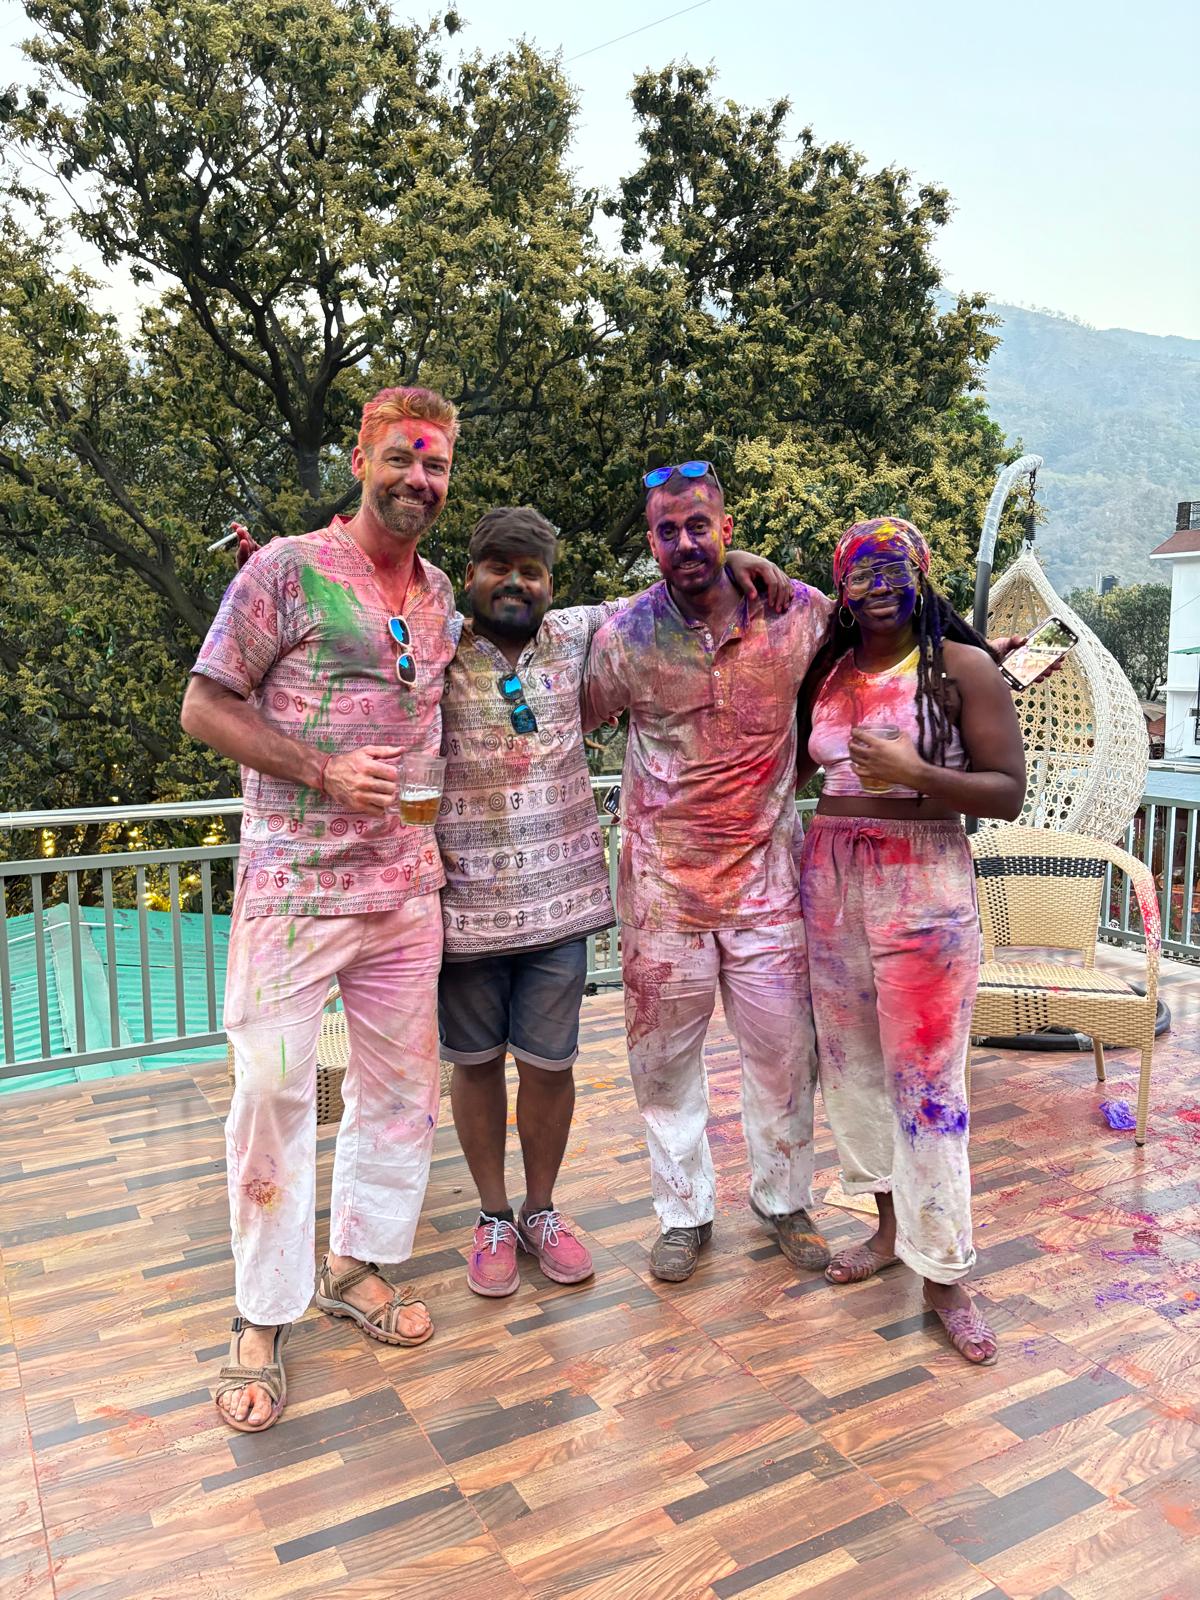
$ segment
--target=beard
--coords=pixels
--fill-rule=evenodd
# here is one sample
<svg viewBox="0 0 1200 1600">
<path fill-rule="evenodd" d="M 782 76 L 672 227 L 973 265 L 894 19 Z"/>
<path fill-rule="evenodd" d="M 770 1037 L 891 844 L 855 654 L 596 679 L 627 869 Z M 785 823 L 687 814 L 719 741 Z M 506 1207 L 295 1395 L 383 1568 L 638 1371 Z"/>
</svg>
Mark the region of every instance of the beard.
<svg viewBox="0 0 1200 1600">
<path fill-rule="evenodd" d="M 689 591 L 708 588 L 721 580 L 723 565 L 706 554 L 697 558 L 693 557 L 682 571 L 684 564 L 673 561 L 664 575 L 672 582 Z"/>
<path fill-rule="evenodd" d="M 482 619 L 490 632 L 509 640 L 524 641 L 535 636 L 549 606 L 530 601 L 521 596 L 500 594 L 492 596 L 487 610 L 482 612 Z M 517 606 L 502 606 L 505 599 L 519 601 Z"/>
<path fill-rule="evenodd" d="M 433 498 L 425 499 L 420 507 L 402 505 L 385 493 L 375 490 L 371 496 L 372 509 L 380 522 L 390 533 L 401 539 L 418 539 L 435 521 L 440 509 L 439 503 Z"/>
</svg>

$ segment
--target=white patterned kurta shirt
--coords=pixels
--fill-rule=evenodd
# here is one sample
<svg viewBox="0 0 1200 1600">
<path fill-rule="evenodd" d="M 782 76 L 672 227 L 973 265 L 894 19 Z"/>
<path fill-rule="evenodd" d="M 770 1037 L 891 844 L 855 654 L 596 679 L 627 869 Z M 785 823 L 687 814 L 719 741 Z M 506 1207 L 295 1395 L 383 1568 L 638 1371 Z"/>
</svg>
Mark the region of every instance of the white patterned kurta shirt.
<svg viewBox="0 0 1200 1600">
<path fill-rule="evenodd" d="M 469 620 L 447 671 L 443 698 L 445 786 L 436 832 L 446 877 L 443 901 L 446 960 L 533 949 L 584 936 L 614 923 L 604 841 L 591 786 L 580 715 L 580 693 L 588 650 L 595 632 L 623 602 L 548 611 L 536 636 L 524 649 L 515 668 L 539 727 L 534 734 L 514 733 L 510 706 L 499 690 L 499 679 L 513 670 L 495 645 L 475 633 Z"/>
</svg>

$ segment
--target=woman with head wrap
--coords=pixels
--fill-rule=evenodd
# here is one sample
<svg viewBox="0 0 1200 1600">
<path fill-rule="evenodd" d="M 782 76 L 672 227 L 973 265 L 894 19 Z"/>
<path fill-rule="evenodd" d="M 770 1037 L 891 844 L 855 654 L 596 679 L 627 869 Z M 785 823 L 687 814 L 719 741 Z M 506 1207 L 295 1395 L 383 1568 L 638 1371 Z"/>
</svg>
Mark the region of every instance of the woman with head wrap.
<svg viewBox="0 0 1200 1600">
<path fill-rule="evenodd" d="M 841 537 L 833 558 L 838 607 L 830 637 L 815 660 L 801 693 L 801 720 L 807 723 L 809 771 L 825 767 L 825 787 L 805 843 L 802 884 L 823 1097 L 839 1151 L 846 1191 L 875 1193 L 880 1223 L 872 1238 L 835 1256 L 825 1273 L 835 1283 L 858 1282 L 899 1260 L 924 1278 L 926 1299 L 960 1354 L 977 1365 L 996 1361 L 996 1340 L 963 1286 L 973 1264 L 965 1064 L 979 961 L 979 937 L 972 865 L 960 815 L 1014 819 L 1023 805 L 1026 766 L 1013 702 L 988 644 L 961 620 L 929 580 L 929 546 L 915 527 L 895 517 L 856 523 Z"/>
</svg>

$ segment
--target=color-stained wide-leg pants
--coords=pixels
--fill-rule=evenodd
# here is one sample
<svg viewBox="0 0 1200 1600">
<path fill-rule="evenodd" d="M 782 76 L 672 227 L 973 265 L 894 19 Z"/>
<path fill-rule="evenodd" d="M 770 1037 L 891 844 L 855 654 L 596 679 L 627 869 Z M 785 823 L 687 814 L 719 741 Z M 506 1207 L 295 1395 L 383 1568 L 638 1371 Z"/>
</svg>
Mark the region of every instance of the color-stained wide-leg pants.
<svg viewBox="0 0 1200 1600">
<path fill-rule="evenodd" d="M 891 1192 L 897 1217 L 897 1254 L 913 1271 L 939 1284 L 955 1283 L 973 1267 L 965 1064 L 981 952 L 972 861 L 964 832 L 953 822 L 917 822 L 817 816 L 808 830 L 801 878 L 823 1099 L 837 1145 L 846 1192 Z"/>
<path fill-rule="evenodd" d="M 297 1321 L 310 1302 L 314 1286 L 317 1047 L 323 1009 L 333 977 L 340 985 L 350 1041 L 332 1183 L 330 1246 L 335 1254 L 395 1264 L 409 1257 L 425 1191 L 438 1110 L 439 1061 L 436 1006 L 443 929 L 439 895 L 417 895 L 396 910 L 350 915 L 240 918 L 235 910 L 229 948 L 224 1020 L 234 1051 L 235 1089 L 225 1131 L 238 1312 L 252 1322 L 268 1325 Z"/>
<path fill-rule="evenodd" d="M 743 1129 L 750 1160 L 752 1202 L 766 1215 L 783 1215 L 811 1205 L 813 1106 L 816 1065 L 803 923 L 798 920 L 780 926 L 692 933 L 622 927 L 622 960 L 628 1045 L 633 1086 L 647 1132 L 654 1206 L 662 1228 L 699 1225 L 715 1217 L 715 1175 L 707 1136 L 708 1088 L 703 1049 L 719 986 L 727 1019 L 741 1056 Z"/>
</svg>

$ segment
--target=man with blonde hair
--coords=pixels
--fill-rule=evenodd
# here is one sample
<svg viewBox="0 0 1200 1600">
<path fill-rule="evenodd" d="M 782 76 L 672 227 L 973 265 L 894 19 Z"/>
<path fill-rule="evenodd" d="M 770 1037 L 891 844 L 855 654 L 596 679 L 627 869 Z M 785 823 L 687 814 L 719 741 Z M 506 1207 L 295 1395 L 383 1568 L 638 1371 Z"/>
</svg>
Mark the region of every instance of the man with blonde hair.
<svg viewBox="0 0 1200 1600">
<path fill-rule="evenodd" d="M 328 1255 L 322 1265 L 317 1304 L 386 1344 L 417 1345 L 434 1331 L 424 1304 L 392 1288 L 373 1263 L 409 1257 L 427 1180 L 438 1102 L 437 980 L 442 953 L 442 865 L 432 825 L 405 825 L 395 810 L 398 761 L 406 755 L 437 757 L 442 739 L 441 695 L 459 629 L 451 584 L 416 548 L 444 506 L 457 430 L 455 408 L 432 390 L 384 389 L 365 405 L 351 468 L 363 487 L 358 512 L 302 537 L 276 539 L 253 555 L 229 587 L 192 672 L 181 716 L 185 730 L 241 764 L 245 811 L 229 951 L 224 1020 L 234 1051 L 235 1085 L 226 1134 L 238 1314 L 216 1401 L 224 1421 L 243 1432 L 274 1424 L 286 1399 L 282 1346 L 312 1297 L 315 1211 L 315 1093 L 317 1041 L 330 982 L 340 984 L 351 1044 L 334 1166 Z"/>
</svg>

